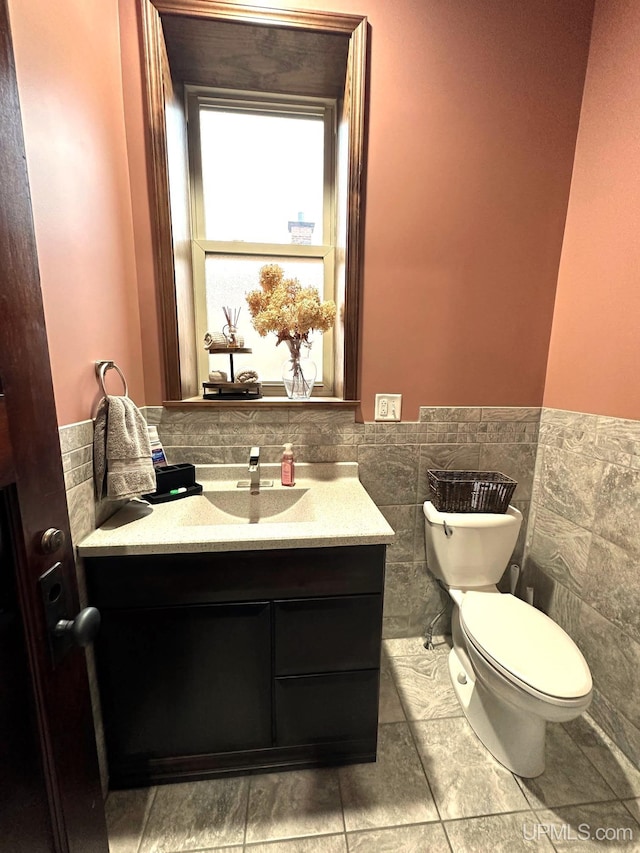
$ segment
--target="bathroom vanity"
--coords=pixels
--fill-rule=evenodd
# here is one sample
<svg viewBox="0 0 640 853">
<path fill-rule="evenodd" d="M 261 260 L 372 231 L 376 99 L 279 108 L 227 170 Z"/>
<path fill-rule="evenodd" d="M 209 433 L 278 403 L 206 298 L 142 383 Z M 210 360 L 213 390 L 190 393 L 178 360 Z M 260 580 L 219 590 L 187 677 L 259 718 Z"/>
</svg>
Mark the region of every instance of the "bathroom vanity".
<svg viewBox="0 0 640 853">
<path fill-rule="evenodd" d="M 299 466 L 296 485 L 305 514 L 290 514 L 298 500 L 292 490 L 273 489 L 263 501 L 247 498 L 239 509 L 235 477 L 206 481 L 207 472 L 197 471 L 205 494 L 154 508 L 152 515 L 132 520 L 130 508 L 84 540 L 79 547 L 86 573 L 89 602 L 101 610 L 102 624 L 95 649 L 111 787 L 122 787 L 201 778 L 229 772 L 375 760 L 376 749 L 385 547 L 394 534 L 357 479 L 357 465 Z M 247 516 L 211 524 L 210 503 Z M 219 477 L 226 466 L 211 466 Z M 261 505 L 273 514 L 260 518 Z M 214 497 L 226 490 L 228 500 Z"/>
</svg>

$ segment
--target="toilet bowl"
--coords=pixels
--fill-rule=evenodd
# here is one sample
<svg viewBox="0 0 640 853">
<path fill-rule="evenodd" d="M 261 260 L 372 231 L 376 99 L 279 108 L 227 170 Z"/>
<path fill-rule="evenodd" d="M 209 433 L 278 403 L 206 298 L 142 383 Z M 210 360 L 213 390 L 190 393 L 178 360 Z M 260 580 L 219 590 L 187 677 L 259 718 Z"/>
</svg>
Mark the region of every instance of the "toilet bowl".
<svg viewBox="0 0 640 853">
<path fill-rule="evenodd" d="M 521 512 L 510 506 L 506 514 L 472 513 L 441 513 L 428 501 L 424 507 L 428 567 L 446 586 L 454 603 L 452 618 L 453 647 L 449 655 L 449 670 L 455 693 L 467 719 L 481 741 L 500 762 L 518 776 L 535 777 L 543 773 L 546 721 L 563 722 L 576 718 L 588 708 L 592 693 L 592 681 L 588 665 L 579 649 L 563 629 L 543 613 L 512 595 L 500 593 L 496 586 L 513 552 L 522 520 Z"/>
</svg>

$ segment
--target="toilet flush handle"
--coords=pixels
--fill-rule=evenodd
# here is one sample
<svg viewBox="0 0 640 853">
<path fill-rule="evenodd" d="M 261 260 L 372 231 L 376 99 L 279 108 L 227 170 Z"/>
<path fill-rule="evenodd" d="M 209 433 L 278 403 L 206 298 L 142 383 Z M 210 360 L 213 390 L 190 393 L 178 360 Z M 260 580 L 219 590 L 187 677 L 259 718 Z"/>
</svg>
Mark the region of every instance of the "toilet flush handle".
<svg viewBox="0 0 640 853">
<path fill-rule="evenodd" d="M 445 535 L 448 538 L 452 536 L 454 532 L 452 528 L 448 526 L 446 521 L 443 521 L 443 527 Z"/>
</svg>

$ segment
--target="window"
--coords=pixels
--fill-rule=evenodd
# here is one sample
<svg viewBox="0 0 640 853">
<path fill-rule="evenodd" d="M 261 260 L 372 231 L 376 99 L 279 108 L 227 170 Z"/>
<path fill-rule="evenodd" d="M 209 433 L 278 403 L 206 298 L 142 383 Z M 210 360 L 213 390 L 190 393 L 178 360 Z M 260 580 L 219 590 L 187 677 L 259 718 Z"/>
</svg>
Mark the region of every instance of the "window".
<svg viewBox="0 0 640 853">
<path fill-rule="evenodd" d="M 140 0 L 150 171 L 150 192 L 164 397 L 167 401 L 202 401 L 198 366 L 203 357 L 202 330 L 197 329 L 196 312 L 206 311 L 206 297 L 197 308 L 193 292 L 205 293 L 205 280 L 211 266 L 213 285 L 223 262 L 248 264 L 250 259 L 287 257 L 287 263 L 305 263 L 305 275 L 313 262 L 321 271 L 321 282 L 334 286 L 337 315 L 332 344 L 326 336 L 322 340 L 324 353 L 333 348 L 333 396 L 344 401 L 358 400 L 358 368 L 363 277 L 362 262 L 365 199 L 368 32 L 367 18 L 349 14 L 251 7 L 217 0 Z M 194 287 L 191 201 L 187 141 L 185 87 L 200 87 L 200 94 L 208 93 L 213 108 L 217 99 L 211 92 L 225 90 L 228 108 L 231 92 L 253 92 L 253 107 L 236 103 L 234 114 L 259 112 L 302 121 L 295 108 L 317 122 L 318 113 L 309 112 L 312 106 L 336 104 L 337 162 L 323 173 L 322 236 L 315 218 L 313 197 L 295 210 L 291 223 L 301 241 L 294 245 L 254 231 L 241 241 L 228 233 L 221 240 L 201 231 L 197 238 L 206 263 L 200 263 L 201 288 Z M 336 208 L 333 236 L 327 229 L 327 179 L 332 174 L 336 184 L 332 202 Z M 206 205 L 201 201 L 201 220 L 205 223 Z M 209 223 L 215 225 L 215 215 L 209 213 Z M 311 245 L 309 222 L 314 221 Z M 277 99 L 264 95 L 278 91 Z M 248 333 L 249 322 L 239 329 Z M 327 270 L 333 262 L 333 277 Z"/>
<path fill-rule="evenodd" d="M 304 285 L 316 287 L 322 300 L 335 298 L 335 101 L 329 99 L 268 96 L 263 93 L 232 93 L 187 86 L 188 134 L 192 208 L 192 243 L 195 316 L 198 340 L 202 340 L 206 332 L 220 331 L 225 323 L 223 306 L 241 309 L 238 327 L 253 354 L 235 356 L 238 370 L 251 367 L 258 371 L 264 394 L 283 394 L 281 367 L 288 354 L 284 347 L 276 348 L 274 334 L 261 339 L 251 324 L 245 294 L 259 286 L 259 268 L 275 262 Z M 314 335 L 311 356 L 319 369 L 313 395 L 333 395 L 333 332 Z M 197 365 L 200 381 L 206 381 L 210 368 L 225 369 L 224 361 L 201 348 Z"/>
</svg>

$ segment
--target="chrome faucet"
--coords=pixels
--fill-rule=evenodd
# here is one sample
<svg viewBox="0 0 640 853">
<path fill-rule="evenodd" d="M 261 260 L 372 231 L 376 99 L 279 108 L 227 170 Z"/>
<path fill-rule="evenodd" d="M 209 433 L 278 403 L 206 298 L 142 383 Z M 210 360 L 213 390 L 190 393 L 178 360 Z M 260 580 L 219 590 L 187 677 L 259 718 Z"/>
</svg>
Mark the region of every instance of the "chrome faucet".
<svg viewBox="0 0 640 853">
<path fill-rule="evenodd" d="M 252 494 L 258 493 L 260 488 L 260 448 L 255 446 L 250 449 L 249 464 L 248 468 L 250 477 L 249 485 Z"/>
<path fill-rule="evenodd" d="M 261 488 L 273 487 L 275 481 L 261 479 L 260 458 L 260 448 L 254 445 L 250 450 L 248 469 L 250 479 L 239 480 L 237 483 L 237 488 L 244 489 L 249 488 L 252 495 L 259 495 Z"/>
</svg>

